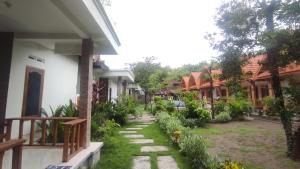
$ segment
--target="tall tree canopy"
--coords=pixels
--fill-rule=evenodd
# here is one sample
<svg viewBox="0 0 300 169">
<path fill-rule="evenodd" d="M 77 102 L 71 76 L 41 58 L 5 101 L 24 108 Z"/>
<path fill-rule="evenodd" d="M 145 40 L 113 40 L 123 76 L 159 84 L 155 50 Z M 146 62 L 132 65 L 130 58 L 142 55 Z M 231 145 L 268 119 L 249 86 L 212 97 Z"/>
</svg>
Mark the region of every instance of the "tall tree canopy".
<svg viewBox="0 0 300 169">
<path fill-rule="evenodd" d="M 264 66 L 271 74 L 271 79 L 275 96 L 277 101 L 278 109 L 284 129 L 286 134 L 288 151 L 288 156 L 292 155 L 293 149 L 293 141 L 291 117 L 284 107 L 284 101 L 279 76 L 279 68 L 293 62 L 299 62 L 300 58 L 299 48 L 300 44 L 300 0 L 232 0 L 223 3 L 218 10 L 215 20 L 217 25 L 221 31 L 220 35 L 213 33 L 207 36 L 214 48 L 221 52 L 219 59 L 225 78 L 230 79 L 240 79 L 242 76 L 241 66 L 246 63 L 248 58 L 263 53 L 267 53 L 267 58 L 264 62 Z"/>
</svg>

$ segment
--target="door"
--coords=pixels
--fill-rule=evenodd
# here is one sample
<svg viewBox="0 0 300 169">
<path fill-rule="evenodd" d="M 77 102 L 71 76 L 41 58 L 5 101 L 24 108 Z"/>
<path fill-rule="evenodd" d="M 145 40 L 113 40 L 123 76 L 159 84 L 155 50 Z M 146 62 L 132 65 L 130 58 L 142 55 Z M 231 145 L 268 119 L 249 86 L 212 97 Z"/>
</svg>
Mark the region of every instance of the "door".
<svg viewBox="0 0 300 169">
<path fill-rule="evenodd" d="M 40 116 L 43 90 L 44 76 L 44 70 L 39 69 L 31 67 L 26 67 L 25 80 L 24 90 L 23 101 L 22 115 L 25 116 Z"/>
</svg>

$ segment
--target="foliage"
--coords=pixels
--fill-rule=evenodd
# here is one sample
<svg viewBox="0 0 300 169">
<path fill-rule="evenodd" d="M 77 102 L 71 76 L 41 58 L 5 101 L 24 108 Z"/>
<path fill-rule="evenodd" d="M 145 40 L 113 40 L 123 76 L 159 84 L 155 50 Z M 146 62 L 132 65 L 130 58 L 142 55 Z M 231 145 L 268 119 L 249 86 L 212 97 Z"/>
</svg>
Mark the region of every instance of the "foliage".
<svg viewBox="0 0 300 169">
<path fill-rule="evenodd" d="M 207 149 L 205 141 L 201 136 L 195 135 L 186 135 L 186 136 L 182 138 L 179 144 L 179 145 L 181 152 L 185 154 L 190 160 L 194 169 L 214 169 L 218 167 L 218 162 L 207 153 Z"/>
<path fill-rule="evenodd" d="M 54 109 L 51 107 L 50 106 L 51 113 L 50 117 L 78 117 L 79 115 L 79 110 L 78 112 L 76 105 L 71 101 L 73 100 L 69 100 L 69 104 L 61 105 Z M 51 121 L 47 121 L 46 128 L 47 128 L 46 135 L 47 142 L 52 140 L 53 136 L 53 132 L 54 122 L 50 120 Z M 64 135 L 63 122 L 61 121 L 58 122 L 57 133 L 57 141 L 61 143 L 62 141 L 63 143 Z M 41 114 L 42 116 L 49 117 L 49 114 L 43 109 L 42 108 Z M 38 123 L 39 126 L 41 126 L 41 123 Z"/>
<path fill-rule="evenodd" d="M 266 114 L 270 116 L 278 115 L 278 110 L 276 108 L 276 100 L 275 98 L 271 96 L 266 96 L 268 97 L 264 97 L 262 101 L 264 108 L 263 106 L 263 110 L 267 113 Z"/>
<path fill-rule="evenodd" d="M 286 98 L 286 106 L 288 111 L 292 113 L 300 115 L 300 88 L 299 84 L 295 83 L 294 81 L 290 81 L 290 86 L 285 88 L 284 87 L 284 91 Z"/>
<path fill-rule="evenodd" d="M 222 111 L 224 112 L 220 112 L 216 117 L 216 121 L 219 122 L 223 123 L 231 121 L 231 117 L 229 112 L 227 111 Z"/>
<path fill-rule="evenodd" d="M 152 110 L 154 110 L 154 114 L 157 112 L 163 111 L 164 109 L 164 105 L 162 97 L 158 96 L 155 96 L 154 99 L 155 108 Z"/>
<path fill-rule="evenodd" d="M 248 112 L 250 111 L 251 105 L 249 101 L 246 98 L 237 96 L 233 96 L 228 99 L 228 106 L 230 113 L 230 114 L 233 119 L 237 119 L 240 118 Z"/>
<path fill-rule="evenodd" d="M 98 141 L 102 138 L 106 137 L 107 136 L 111 136 L 115 134 L 118 127 L 120 127 L 120 125 L 113 120 L 107 120 L 102 124 L 100 125 L 93 120 L 92 120 L 91 124 L 91 128 L 92 132 L 91 131 L 91 136 L 94 141 Z"/>
<path fill-rule="evenodd" d="M 233 161 L 227 160 L 223 162 L 221 166 L 222 169 L 244 169 L 243 165 L 240 163 Z"/>
<path fill-rule="evenodd" d="M 158 114 L 157 119 L 159 125 L 162 130 L 167 133 L 168 136 L 170 137 L 174 144 L 178 145 L 180 147 L 180 151 L 188 157 L 192 164 L 193 168 L 198 169 L 214 169 L 218 168 L 218 161 L 215 159 L 209 156 L 207 152 L 205 142 L 203 138 L 199 136 L 195 136 L 190 133 L 189 129 L 184 127 L 181 125 L 181 121 L 177 118 L 173 116 L 172 116 L 165 112 L 162 112 Z"/>
<path fill-rule="evenodd" d="M 175 102 L 174 104 L 173 100 L 167 100 L 164 105 L 165 110 L 170 113 L 174 112 L 175 108 Z"/>
<path fill-rule="evenodd" d="M 200 105 L 196 110 L 198 116 L 197 118 L 200 122 L 202 125 L 199 126 L 202 126 L 206 123 L 210 121 L 212 119 L 211 112 L 210 110 L 203 108 L 205 107 L 200 107 Z"/>
<path fill-rule="evenodd" d="M 214 106 L 214 110 L 217 115 L 222 112 L 225 111 L 226 103 L 222 100 L 220 100 L 216 102 Z"/>
</svg>

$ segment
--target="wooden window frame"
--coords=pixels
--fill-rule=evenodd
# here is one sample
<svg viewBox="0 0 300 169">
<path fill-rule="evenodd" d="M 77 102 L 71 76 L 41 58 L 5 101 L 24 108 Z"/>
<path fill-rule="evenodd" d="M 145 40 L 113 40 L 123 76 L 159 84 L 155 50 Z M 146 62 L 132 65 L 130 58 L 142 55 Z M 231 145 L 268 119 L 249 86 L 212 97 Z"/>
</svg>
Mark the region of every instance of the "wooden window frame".
<svg viewBox="0 0 300 169">
<path fill-rule="evenodd" d="M 41 114 L 36 115 L 32 116 L 27 116 L 25 115 L 27 99 L 28 89 L 28 77 L 30 72 L 37 72 L 41 74 L 41 86 L 40 90 L 39 105 L 39 110 L 41 110 L 42 104 L 43 91 L 44 87 L 44 82 L 45 70 L 34 67 L 28 66 L 26 66 L 25 76 L 24 85 L 23 99 L 22 108 L 22 112 L 21 116 L 24 117 L 41 117 Z"/>
</svg>

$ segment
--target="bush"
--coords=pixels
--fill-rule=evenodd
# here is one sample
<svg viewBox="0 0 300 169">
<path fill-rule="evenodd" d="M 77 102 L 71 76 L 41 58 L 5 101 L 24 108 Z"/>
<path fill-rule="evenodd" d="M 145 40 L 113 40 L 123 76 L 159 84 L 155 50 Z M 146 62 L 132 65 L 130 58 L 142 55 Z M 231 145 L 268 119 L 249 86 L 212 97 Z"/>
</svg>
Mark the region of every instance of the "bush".
<svg viewBox="0 0 300 169">
<path fill-rule="evenodd" d="M 217 122 L 219 122 L 223 123 L 231 121 L 231 117 L 229 112 L 225 111 L 224 111 L 220 113 L 219 113 L 215 118 Z"/>
<path fill-rule="evenodd" d="M 266 97 L 264 97 L 262 101 L 263 105 L 263 109 L 268 116 L 273 116 L 278 115 L 278 113 L 276 109 L 277 105 L 276 107 L 276 99 L 274 97 L 268 96 Z"/>
<path fill-rule="evenodd" d="M 174 143 L 179 146 L 181 152 L 185 154 L 192 163 L 193 168 L 196 169 L 214 169 L 218 168 L 218 161 L 215 159 L 210 157 L 206 149 L 205 141 L 202 137 L 198 136 L 194 136 L 190 133 L 189 128 L 186 128 L 181 125 L 182 124 L 179 119 L 173 116 L 172 116 L 165 112 L 162 112 L 158 114 L 157 118 L 157 122 L 158 122 L 161 129 L 170 137 L 173 142 Z"/>
<path fill-rule="evenodd" d="M 152 109 L 152 113 L 155 114 L 158 112 L 160 112 L 164 110 L 164 105 L 162 97 L 158 96 L 155 96 L 154 99 L 154 105 Z"/>
<path fill-rule="evenodd" d="M 167 100 L 164 105 L 164 109 L 168 112 L 170 112 L 168 113 L 174 112 L 175 108 L 175 104 L 174 104 L 173 100 Z"/>
<path fill-rule="evenodd" d="M 198 120 L 202 123 L 204 124 L 208 122 L 212 119 L 211 112 L 211 111 L 207 109 L 202 107 L 198 107 L 196 110 L 198 116 Z"/>
<path fill-rule="evenodd" d="M 192 163 L 192 165 L 193 169 L 214 169 L 218 168 L 218 162 L 207 153 L 207 149 L 206 147 L 205 140 L 200 136 L 194 136 L 190 134 L 191 135 L 187 135 L 181 139 L 179 144 L 180 150 L 183 153 L 189 158 Z"/>
<path fill-rule="evenodd" d="M 106 137 L 107 136 L 111 136 L 115 134 L 116 132 L 116 128 L 117 128 L 121 126 L 113 120 L 106 120 L 104 124 L 100 126 L 94 121 L 92 121 L 91 126 L 91 134 L 92 140 L 97 141 L 98 141 L 102 138 Z"/>
<path fill-rule="evenodd" d="M 226 103 L 222 100 L 218 100 L 220 101 L 215 102 L 214 107 L 214 111 L 216 115 L 220 113 L 225 111 Z"/>
<path fill-rule="evenodd" d="M 230 113 L 230 114 L 233 119 L 237 119 L 242 117 L 246 113 L 250 111 L 251 105 L 248 100 L 243 97 L 232 96 L 228 101 L 228 106 Z"/>
</svg>

